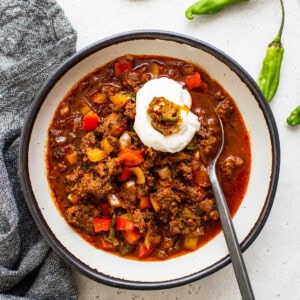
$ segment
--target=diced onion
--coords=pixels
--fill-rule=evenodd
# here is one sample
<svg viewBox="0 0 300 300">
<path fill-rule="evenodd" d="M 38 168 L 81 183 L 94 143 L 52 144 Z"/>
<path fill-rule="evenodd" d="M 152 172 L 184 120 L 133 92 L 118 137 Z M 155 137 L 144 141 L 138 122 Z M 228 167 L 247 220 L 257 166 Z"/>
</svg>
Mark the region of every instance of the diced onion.
<svg viewBox="0 0 300 300">
<path fill-rule="evenodd" d="M 168 167 L 164 167 L 162 168 L 157 170 L 157 172 L 160 178 L 163 179 L 169 179 L 171 176 L 171 172 L 169 168 Z"/>
<path fill-rule="evenodd" d="M 126 182 L 121 186 L 125 189 L 131 189 L 136 187 L 136 182 L 134 180 L 130 180 Z"/>
<path fill-rule="evenodd" d="M 107 199 L 111 207 L 114 208 L 120 207 L 122 204 L 121 198 L 118 196 L 114 194 L 111 194 L 107 196 Z"/>
<path fill-rule="evenodd" d="M 121 150 L 122 150 L 126 148 L 130 147 L 131 143 L 131 136 L 127 133 L 129 132 L 124 132 L 119 139 L 119 145 Z"/>
</svg>

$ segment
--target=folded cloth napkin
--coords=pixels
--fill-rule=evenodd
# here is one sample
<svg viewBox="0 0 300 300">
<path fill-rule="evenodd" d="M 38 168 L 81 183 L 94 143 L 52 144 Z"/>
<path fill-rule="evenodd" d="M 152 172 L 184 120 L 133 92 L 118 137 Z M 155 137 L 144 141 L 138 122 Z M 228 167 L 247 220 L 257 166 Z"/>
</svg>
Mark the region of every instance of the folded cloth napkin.
<svg viewBox="0 0 300 300">
<path fill-rule="evenodd" d="M 21 190 L 17 167 L 17 163 L 20 134 L 24 118 L 32 101 L 42 84 L 53 70 L 63 61 L 75 51 L 76 34 L 65 17 L 60 7 L 52 0 L 0 0 L 0 7 L 0 299 L 77 299 L 77 292 L 70 268 L 51 250 L 40 234 L 31 217 Z"/>
</svg>

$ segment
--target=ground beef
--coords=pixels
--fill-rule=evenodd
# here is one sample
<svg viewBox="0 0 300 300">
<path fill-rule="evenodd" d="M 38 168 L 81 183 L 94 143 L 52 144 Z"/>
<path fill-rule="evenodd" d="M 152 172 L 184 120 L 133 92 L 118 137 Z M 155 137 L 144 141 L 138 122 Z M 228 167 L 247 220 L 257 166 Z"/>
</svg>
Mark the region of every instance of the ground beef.
<svg viewBox="0 0 300 300">
<path fill-rule="evenodd" d="M 243 159 L 239 157 L 230 155 L 231 156 L 229 156 L 221 162 L 220 167 L 221 172 L 229 179 L 232 177 L 236 170 L 238 170 L 244 163 Z"/>
<path fill-rule="evenodd" d="M 177 192 L 168 187 L 165 188 L 161 187 L 155 192 L 150 194 L 150 198 L 155 201 L 159 203 L 159 204 L 162 209 L 167 208 L 169 207 L 170 203 L 175 202 L 181 202 L 182 198 L 178 191 Z"/>
<path fill-rule="evenodd" d="M 185 186 L 184 192 L 189 202 L 194 202 L 198 203 L 198 202 L 203 200 L 204 199 L 208 196 L 208 192 L 204 189 L 197 186 L 192 187 L 190 186 Z"/>
<path fill-rule="evenodd" d="M 134 120 L 136 113 L 136 103 L 132 101 L 130 101 L 126 103 L 125 108 L 124 115 L 129 118 L 129 119 Z"/>
<path fill-rule="evenodd" d="M 71 192 L 75 194 L 79 195 L 80 198 L 87 198 L 88 196 L 92 196 L 100 200 L 105 199 L 108 194 L 113 190 L 113 186 L 110 182 L 106 177 L 103 178 L 99 176 L 95 176 L 91 173 L 87 173 L 81 178 L 80 182 L 70 189 Z"/>
<path fill-rule="evenodd" d="M 129 181 L 122 185 L 122 186 L 118 194 L 121 198 L 123 201 L 125 207 L 131 206 L 133 203 L 134 205 L 137 199 L 137 190 L 136 185 L 134 181 Z"/>
<path fill-rule="evenodd" d="M 180 162 L 178 165 L 178 169 L 177 170 L 178 174 L 179 174 L 185 178 L 186 180 L 191 181 L 193 178 L 194 177 L 191 163 Z"/>
<path fill-rule="evenodd" d="M 129 90 L 134 89 L 135 86 L 140 84 L 140 81 L 137 73 L 135 72 L 125 72 L 122 77 L 122 85 L 128 88 Z"/>
<path fill-rule="evenodd" d="M 113 158 L 109 159 L 100 161 L 97 165 L 95 165 L 94 169 L 100 177 L 106 177 L 106 180 L 110 180 L 114 178 L 113 177 L 121 173 L 122 171 L 121 163 L 119 159 L 117 158 Z"/>
<path fill-rule="evenodd" d="M 79 181 L 80 177 L 84 174 L 83 170 L 79 167 L 75 169 L 74 168 L 73 172 L 67 175 L 66 176 L 65 178 L 67 183 L 75 183 Z"/>
<path fill-rule="evenodd" d="M 152 212 L 146 211 L 142 211 L 139 209 L 135 209 L 132 215 L 132 221 L 134 222 L 141 232 L 145 232 L 147 230 L 148 226 L 145 225 L 153 222 L 154 217 L 154 213 Z M 152 229 L 152 234 L 150 235 L 153 235 L 153 231 Z"/>
<path fill-rule="evenodd" d="M 82 137 L 81 144 L 80 148 L 83 153 L 89 148 L 93 148 L 95 145 L 97 141 L 96 137 L 94 133 L 95 132 L 88 132 Z"/>
<path fill-rule="evenodd" d="M 200 148 L 202 153 L 206 156 L 210 156 L 214 154 L 216 150 L 216 148 L 218 144 L 218 137 L 220 133 L 219 125 L 215 115 L 213 116 L 209 116 L 203 115 L 199 120 L 201 124 L 201 126 L 197 133 L 201 138 L 200 139 Z"/>
<path fill-rule="evenodd" d="M 106 85 L 102 85 L 100 89 L 101 92 L 105 94 L 109 97 L 113 95 L 117 92 L 120 91 L 121 87 L 117 84 L 119 83 L 113 83 L 115 84 Z"/>
<path fill-rule="evenodd" d="M 95 206 L 88 204 L 80 204 L 72 206 L 65 211 L 65 216 L 68 222 L 74 226 L 78 228 L 87 233 L 92 234 L 94 233 L 93 220 L 95 217 L 99 215 L 99 211 Z"/>
<path fill-rule="evenodd" d="M 226 97 L 222 91 L 216 91 L 218 92 L 214 93 L 214 97 L 219 101 L 222 101 L 226 99 Z"/>
<path fill-rule="evenodd" d="M 100 127 L 98 131 L 104 134 L 104 136 L 109 136 L 120 137 L 121 135 L 127 127 L 127 123 L 125 118 L 119 113 L 115 112 L 113 112 L 103 119 L 103 123 L 99 126 L 97 127 Z"/>
<path fill-rule="evenodd" d="M 225 100 L 221 102 L 217 108 L 217 112 L 223 122 L 224 121 L 229 117 L 231 113 L 234 109 L 234 107 L 229 99 L 225 99 Z"/>
</svg>

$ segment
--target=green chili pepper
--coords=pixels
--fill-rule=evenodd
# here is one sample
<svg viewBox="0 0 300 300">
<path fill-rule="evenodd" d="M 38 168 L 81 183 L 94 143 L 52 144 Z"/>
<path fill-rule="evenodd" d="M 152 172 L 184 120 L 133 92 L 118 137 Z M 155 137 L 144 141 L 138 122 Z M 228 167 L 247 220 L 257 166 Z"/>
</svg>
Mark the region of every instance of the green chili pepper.
<svg viewBox="0 0 300 300">
<path fill-rule="evenodd" d="M 295 126 L 300 124 L 300 105 L 298 105 L 291 113 L 289 117 L 287 119 L 287 123 L 292 126 Z"/>
<path fill-rule="evenodd" d="M 269 103 L 273 98 L 277 90 L 279 83 L 281 66 L 284 52 L 284 48 L 281 42 L 281 38 L 284 25 L 285 13 L 283 2 L 283 0 L 280 0 L 282 11 L 282 16 L 280 28 L 278 33 L 272 42 L 268 46 L 265 58 L 264 58 L 262 67 L 257 83 L 266 99 Z"/>
<path fill-rule="evenodd" d="M 105 241 L 106 240 L 111 243 L 115 246 L 119 245 L 119 241 L 117 239 L 115 235 L 115 228 L 116 220 L 117 216 L 114 214 L 112 218 L 111 226 L 110 227 L 109 236 L 105 237 Z"/>
<path fill-rule="evenodd" d="M 164 106 L 162 108 L 162 120 L 164 121 L 177 122 L 179 118 L 180 114 L 180 107 L 177 105 L 171 102 L 166 102 Z"/>
<path fill-rule="evenodd" d="M 249 1 L 250 0 L 201 0 L 197 2 L 196 2 L 186 9 L 185 14 L 187 18 L 187 19 L 192 20 L 194 17 L 194 15 L 204 15 L 213 14 L 218 12 L 224 8 L 226 6 L 233 3 Z"/>
</svg>

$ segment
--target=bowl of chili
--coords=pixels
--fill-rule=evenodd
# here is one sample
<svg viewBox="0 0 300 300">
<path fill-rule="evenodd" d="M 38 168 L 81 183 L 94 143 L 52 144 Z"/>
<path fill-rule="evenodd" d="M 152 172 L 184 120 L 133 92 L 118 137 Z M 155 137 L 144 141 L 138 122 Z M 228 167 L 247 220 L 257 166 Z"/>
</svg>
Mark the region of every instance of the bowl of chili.
<svg viewBox="0 0 300 300">
<path fill-rule="evenodd" d="M 160 31 L 133 31 L 112 36 L 83 49 L 61 65 L 42 87 L 31 108 L 22 133 L 19 164 L 22 185 L 27 204 L 37 225 L 47 241 L 67 262 L 92 279 L 113 286 L 138 289 L 161 289 L 185 284 L 209 275 L 231 262 L 218 219 L 218 214 L 207 173 L 207 164 L 219 145 L 219 132 L 216 114 L 221 117 L 225 130 L 225 147 L 218 164 L 218 172 L 233 219 L 242 250 L 246 250 L 260 233 L 268 217 L 275 195 L 279 173 L 280 153 L 278 133 L 272 113 L 255 82 L 242 67 L 220 50 L 204 42 L 182 34 Z"/>
</svg>

